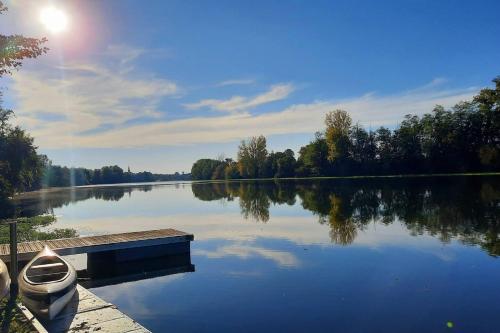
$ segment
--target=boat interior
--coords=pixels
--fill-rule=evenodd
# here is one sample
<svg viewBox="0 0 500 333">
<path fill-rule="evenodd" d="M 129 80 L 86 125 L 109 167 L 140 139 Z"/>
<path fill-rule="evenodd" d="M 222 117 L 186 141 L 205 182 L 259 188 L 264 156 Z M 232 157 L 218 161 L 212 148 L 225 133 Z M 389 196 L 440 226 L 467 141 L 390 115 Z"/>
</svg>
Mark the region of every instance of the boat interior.
<svg viewBox="0 0 500 333">
<path fill-rule="evenodd" d="M 34 261 L 31 265 L 26 271 L 25 278 L 29 282 L 36 284 L 55 282 L 63 280 L 67 275 L 69 271 L 68 265 L 60 258 L 56 256 L 47 256 L 45 257 L 41 257 Z"/>
</svg>

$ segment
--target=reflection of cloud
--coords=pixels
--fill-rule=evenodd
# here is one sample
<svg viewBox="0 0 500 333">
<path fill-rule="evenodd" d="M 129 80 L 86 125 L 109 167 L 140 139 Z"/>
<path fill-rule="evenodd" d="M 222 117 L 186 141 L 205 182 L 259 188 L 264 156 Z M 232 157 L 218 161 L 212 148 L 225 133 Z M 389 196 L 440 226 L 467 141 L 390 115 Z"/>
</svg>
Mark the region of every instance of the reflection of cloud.
<svg viewBox="0 0 500 333">
<path fill-rule="evenodd" d="M 444 261 L 452 261 L 456 258 L 450 245 L 458 241 L 452 241 L 451 244 L 444 245 L 439 240 L 432 236 L 427 234 L 417 235 L 419 236 L 411 235 L 402 222 L 396 221 L 389 225 L 374 223 L 369 225 L 363 230 L 358 232 L 357 236 L 353 243 L 354 246 L 368 247 L 374 250 L 382 250 L 383 247 L 391 246 L 408 248 L 423 253 L 429 254 L 438 258 Z"/>
<path fill-rule="evenodd" d="M 228 256 L 236 256 L 243 259 L 247 259 L 256 256 L 271 260 L 278 264 L 279 266 L 292 267 L 297 267 L 300 265 L 300 261 L 292 254 L 287 252 L 272 250 L 261 247 L 246 245 L 233 244 L 233 245 L 219 247 L 214 251 L 199 249 L 193 251 L 193 254 L 198 255 L 205 256 L 209 258 L 222 258 Z"/>
<path fill-rule="evenodd" d="M 240 277 L 258 277 L 263 275 L 262 272 L 256 271 L 242 271 L 244 270 L 238 271 L 233 270 L 225 272 L 228 274 L 228 275 Z"/>
<path fill-rule="evenodd" d="M 174 228 L 193 233 L 196 241 L 219 240 L 228 240 L 239 243 L 250 242 L 260 239 L 286 240 L 298 245 L 334 246 L 330 237 L 330 226 L 326 224 L 319 224 L 316 216 L 272 216 L 267 224 L 249 223 L 238 213 L 229 213 L 225 214 L 206 214 L 200 221 L 200 216 L 195 214 L 182 214 L 153 217 L 140 216 L 109 217 L 82 219 L 73 219 L 65 221 L 64 216 L 57 221 L 57 228 L 69 227 L 79 229 L 81 236 L 88 235 L 127 232 L 166 228 Z M 441 258 L 453 258 L 451 253 L 444 254 L 444 251 L 451 251 L 450 245 L 444 245 L 433 236 L 425 234 L 417 236 L 412 236 L 404 225 L 396 221 L 388 225 L 377 223 L 366 225 L 363 230 L 358 230 L 356 237 L 349 246 L 367 247 L 376 250 L 389 246 L 412 248 L 422 252 L 430 253 Z"/>
<path fill-rule="evenodd" d="M 292 84 L 278 84 L 270 87 L 270 89 L 266 92 L 250 98 L 239 96 L 234 96 L 227 100 L 209 99 L 202 100 L 196 103 L 186 104 L 185 107 L 192 110 L 207 107 L 216 111 L 231 112 L 236 112 L 249 109 L 272 102 L 284 99 L 293 92 L 294 88 Z"/>
<path fill-rule="evenodd" d="M 120 284 L 109 287 L 94 288 L 92 291 L 107 302 L 121 304 L 121 309 L 134 314 L 136 316 L 143 318 L 154 318 L 165 313 L 169 310 L 164 308 L 158 309 L 152 305 L 148 307 L 151 303 L 149 300 L 152 295 L 158 295 L 158 288 L 170 283 L 177 281 L 184 278 L 185 274 L 181 273 L 181 274 L 170 275 L 166 276 Z M 134 284 L 132 289 L 129 284 Z"/>
<path fill-rule="evenodd" d="M 57 228 L 69 227 L 76 228 L 82 236 L 89 235 L 138 231 L 165 228 L 175 228 L 193 233 L 196 240 L 204 240 L 223 239 L 235 241 L 252 241 L 258 238 L 269 238 L 289 240 L 298 244 L 331 244 L 328 232 L 328 226 L 319 224 L 315 216 L 280 216 L 272 217 L 269 223 L 265 225 L 250 223 L 238 213 L 231 213 L 225 214 L 205 214 L 201 220 L 198 214 L 182 214 L 159 216 L 129 216 L 82 218 L 69 217 L 66 221 L 64 216 L 57 220 Z"/>
</svg>

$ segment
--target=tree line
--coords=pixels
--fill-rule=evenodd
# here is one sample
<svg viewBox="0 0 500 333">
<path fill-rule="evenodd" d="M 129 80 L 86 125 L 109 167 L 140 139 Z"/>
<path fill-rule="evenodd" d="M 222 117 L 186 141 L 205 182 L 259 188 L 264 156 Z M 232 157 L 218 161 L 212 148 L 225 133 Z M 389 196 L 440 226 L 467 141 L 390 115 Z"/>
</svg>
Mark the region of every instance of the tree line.
<svg viewBox="0 0 500 333">
<path fill-rule="evenodd" d="M 131 183 L 165 181 L 175 181 L 190 180 L 190 174 L 176 172 L 173 174 L 157 174 L 146 171 L 134 173 L 129 170 L 125 171 L 117 165 L 111 166 L 105 166 L 99 169 L 74 168 L 70 168 L 63 166 L 53 165 L 49 162 L 46 162 L 41 181 L 41 187 L 61 187 L 104 184 Z"/>
<path fill-rule="evenodd" d="M 53 165 L 47 156 L 38 153 L 32 137 L 24 130 L 18 126 L 13 126 L 9 121 L 14 114 L 12 110 L 2 108 L 0 99 L 0 200 L 6 199 L 16 193 L 50 187 L 60 187 L 101 184 L 166 181 L 187 180 L 191 178 L 189 173 L 159 174 L 146 171 L 134 173 L 129 170 L 125 171 L 117 165 L 111 166 L 105 166 L 99 169 L 78 168 Z"/>
<path fill-rule="evenodd" d="M 488 172 L 500 172 L 500 76 L 493 80 L 495 87 L 482 89 L 471 101 L 460 102 L 448 110 L 438 105 L 431 112 L 422 116 L 406 115 L 399 125 L 394 130 L 384 127 L 368 131 L 358 123 L 354 124 L 349 114 L 343 110 L 335 110 L 326 114 L 325 121 L 326 128 L 321 132 L 316 133 L 314 140 L 300 148 L 297 159 L 293 150 L 288 149 L 283 152 L 268 152 L 265 137 L 257 136 L 241 142 L 236 159 L 200 159 L 193 164 L 191 173 L 194 180 L 219 179 L 237 179 L 336 176 L 407 174 L 441 173 Z"/>
</svg>

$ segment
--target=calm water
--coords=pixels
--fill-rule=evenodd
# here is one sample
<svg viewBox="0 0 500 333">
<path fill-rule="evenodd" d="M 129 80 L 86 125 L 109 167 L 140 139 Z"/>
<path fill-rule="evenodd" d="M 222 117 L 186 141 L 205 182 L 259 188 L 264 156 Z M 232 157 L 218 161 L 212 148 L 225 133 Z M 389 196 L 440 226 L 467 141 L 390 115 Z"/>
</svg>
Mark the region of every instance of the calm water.
<svg viewBox="0 0 500 333">
<path fill-rule="evenodd" d="M 163 270 L 158 266 L 175 267 L 178 261 L 155 263 L 156 272 L 141 280 L 93 288 L 94 292 L 155 332 L 276 332 L 500 332 L 500 239 L 500 178 L 482 177 L 386 179 L 381 180 L 254 182 L 97 187 L 32 194 L 21 199 L 17 203 L 24 214 L 54 213 L 59 220 L 48 228 L 74 228 L 81 236 L 172 227 L 195 234 L 190 256 L 179 261 L 194 264 L 194 273 L 184 269 Z"/>
</svg>

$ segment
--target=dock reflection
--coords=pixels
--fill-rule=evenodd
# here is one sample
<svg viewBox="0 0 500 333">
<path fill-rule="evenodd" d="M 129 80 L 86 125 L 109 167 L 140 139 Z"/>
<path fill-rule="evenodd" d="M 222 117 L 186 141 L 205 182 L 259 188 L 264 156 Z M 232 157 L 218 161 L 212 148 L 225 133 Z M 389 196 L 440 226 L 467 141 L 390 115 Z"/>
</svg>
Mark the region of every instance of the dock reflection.
<svg viewBox="0 0 500 333">
<path fill-rule="evenodd" d="M 182 273 L 195 272 L 195 267 L 191 262 L 191 256 L 190 251 L 184 253 L 164 255 L 158 257 L 127 261 L 117 260 L 109 260 L 109 256 L 105 255 L 99 256 L 88 256 L 87 268 L 82 270 L 77 271 L 78 279 L 78 283 L 86 288 L 94 288 L 148 279 L 158 277 Z"/>
</svg>

